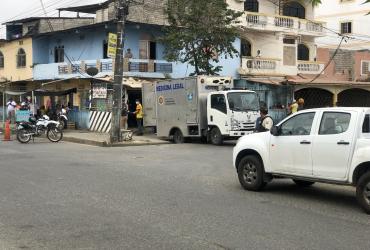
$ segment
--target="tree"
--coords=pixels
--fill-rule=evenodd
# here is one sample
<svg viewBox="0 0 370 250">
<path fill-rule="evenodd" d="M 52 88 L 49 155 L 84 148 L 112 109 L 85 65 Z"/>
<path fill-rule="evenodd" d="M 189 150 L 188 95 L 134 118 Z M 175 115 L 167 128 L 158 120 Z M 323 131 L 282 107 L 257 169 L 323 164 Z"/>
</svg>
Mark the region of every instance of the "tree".
<svg viewBox="0 0 370 250">
<path fill-rule="evenodd" d="M 166 59 L 170 61 L 178 61 L 184 63 L 188 63 L 194 67 L 195 71 L 192 75 L 208 74 L 212 75 L 216 74 L 222 70 L 222 66 L 215 66 L 211 63 L 219 63 L 219 55 L 232 58 L 237 55 L 238 50 L 234 48 L 233 43 L 238 36 L 237 20 L 243 13 L 237 12 L 228 8 L 226 1 L 222 0 L 169 0 L 165 10 L 168 17 L 169 26 L 165 28 L 165 34 L 160 40 L 165 46 L 164 54 Z"/>
</svg>

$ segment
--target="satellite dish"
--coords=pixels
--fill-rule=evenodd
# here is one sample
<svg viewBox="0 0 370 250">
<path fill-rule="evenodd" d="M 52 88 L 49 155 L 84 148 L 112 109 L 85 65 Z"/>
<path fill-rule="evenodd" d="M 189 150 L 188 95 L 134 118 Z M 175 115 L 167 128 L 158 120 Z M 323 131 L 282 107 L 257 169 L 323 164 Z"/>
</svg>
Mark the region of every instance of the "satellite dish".
<svg viewBox="0 0 370 250">
<path fill-rule="evenodd" d="M 98 74 L 99 72 L 99 70 L 95 67 L 90 67 L 86 69 L 86 73 L 91 76 L 93 77 L 94 76 Z"/>
</svg>

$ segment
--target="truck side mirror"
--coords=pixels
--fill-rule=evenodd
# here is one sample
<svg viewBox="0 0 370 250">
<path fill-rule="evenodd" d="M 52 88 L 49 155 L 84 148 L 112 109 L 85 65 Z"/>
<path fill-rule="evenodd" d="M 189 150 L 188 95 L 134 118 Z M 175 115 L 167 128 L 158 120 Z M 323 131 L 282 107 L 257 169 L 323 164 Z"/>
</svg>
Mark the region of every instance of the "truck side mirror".
<svg viewBox="0 0 370 250">
<path fill-rule="evenodd" d="M 279 136 L 280 134 L 280 127 L 278 126 L 273 126 L 270 131 L 270 133 L 274 136 Z"/>
</svg>

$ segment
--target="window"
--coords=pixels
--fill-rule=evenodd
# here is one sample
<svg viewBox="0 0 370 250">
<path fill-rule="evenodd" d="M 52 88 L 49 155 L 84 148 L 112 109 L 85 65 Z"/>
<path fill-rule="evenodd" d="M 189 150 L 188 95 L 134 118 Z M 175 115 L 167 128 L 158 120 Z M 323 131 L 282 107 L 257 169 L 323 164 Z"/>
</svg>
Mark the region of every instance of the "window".
<svg viewBox="0 0 370 250">
<path fill-rule="evenodd" d="M 341 33 L 344 34 L 352 33 L 352 22 L 345 22 L 341 23 Z"/>
<path fill-rule="evenodd" d="M 365 117 L 363 124 L 362 131 L 362 133 L 370 133 L 370 115 L 368 114 L 366 114 Z"/>
<path fill-rule="evenodd" d="M 26 67 L 26 54 L 24 50 L 25 49 L 20 48 L 18 51 L 17 56 L 17 66 L 18 68 L 25 67 Z"/>
<path fill-rule="evenodd" d="M 225 96 L 221 94 L 215 94 L 211 96 L 211 108 L 214 109 L 218 110 L 226 114 L 227 113 L 227 109 L 226 105 Z"/>
<path fill-rule="evenodd" d="M 351 114 L 347 113 L 333 112 L 325 112 L 322 117 L 319 131 L 319 135 L 323 135 L 338 134 L 346 132 L 348 129 L 351 117 Z"/>
<path fill-rule="evenodd" d="M 108 55 L 108 43 L 105 39 L 103 42 L 103 59 L 105 59 L 109 58 Z"/>
<path fill-rule="evenodd" d="M 252 56 L 251 55 L 251 44 L 250 42 L 246 40 L 242 40 L 241 43 L 241 56 L 248 57 Z"/>
<path fill-rule="evenodd" d="M 369 75 L 370 73 L 370 61 L 361 61 L 361 75 Z"/>
<path fill-rule="evenodd" d="M 0 69 L 3 68 L 4 68 L 4 56 L 2 52 L 0 50 Z"/>
<path fill-rule="evenodd" d="M 55 63 L 59 63 L 64 62 L 64 46 L 56 46 L 54 50 Z"/>
<path fill-rule="evenodd" d="M 259 4 L 257 0 L 246 0 L 244 3 L 244 11 L 254 12 L 258 12 L 259 10 Z"/>
<path fill-rule="evenodd" d="M 303 44 L 299 44 L 298 47 L 298 60 L 307 61 L 309 61 L 309 48 L 307 46 Z"/>
<path fill-rule="evenodd" d="M 156 42 L 150 41 L 142 40 L 140 41 L 139 42 L 139 59 L 147 59 L 156 60 Z"/>
<path fill-rule="evenodd" d="M 305 19 L 305 9 L 300 3 L 296 2 L 288 2 L 288 3 L 284 5 L 283 10 L 283 15 L 286 16 L 296 17 L 298 18 Z"/>
<path fill-rule="evenodd" d="M 280 127 L 281 135 L 284 136 L 308 135 L 310 135 L 313 121 L 315 115 L 314 111 L 309 113 L 304 113 L 296 115 L 282 124 Z"/>
<path fill-rule="evenodd" d="M 286 44 L 295 44 L 295 41 L 297 41 L 293 38 L 283 38 L 283 43 Z"/>
</svg>

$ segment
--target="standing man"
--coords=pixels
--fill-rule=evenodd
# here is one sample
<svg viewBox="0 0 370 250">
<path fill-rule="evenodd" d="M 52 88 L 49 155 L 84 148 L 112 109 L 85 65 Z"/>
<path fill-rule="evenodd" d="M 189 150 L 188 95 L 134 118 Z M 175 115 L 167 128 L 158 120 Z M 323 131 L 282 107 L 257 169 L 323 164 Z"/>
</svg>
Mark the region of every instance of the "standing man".
<svg viewBox="0 0 370 250">
<path fill-rule="evenodd" d="M 274 123 L 272 118 L 268 115 L 268 112 L 266 108 L 261 108 L 260 111 L 260 117 L 257 119 L 256 124 L 256 132 L 262 132 L 269 131 L 272 127 Z"/>
<path fill-rule="evenodd" d="M 141 104 L 139 100 L 136 100 L 136 109 L 134 113 L 136 115 L 136 119 L 138 128 L 138 134 L 136 135 L 143 135 L 143 127 L 142 123 L 143 117 L 143 109 Z"/>
<path fill-rule="evenodd" d="M 299 106 L 295 99 L 293 99 L 293 103 L 289 106 L 290 111 L 289 115 L 298 112 L 298 108 Z"/>
<path fill-rule="evenodd" d="M 15 101 L 14 102 L 13 98 L 10 98 L 7 103 L 7 110 L 8 120 L 9 120 L 11 124 L 13 120 L 14 123 L 15 121 L 15 110 L 17 105 Z"/>
<path fill-rule="evenodd" d="M 121 114 L 121 129 L 123 129 L 127 130 L 128 113 L 129 113 L 128 105 L 123 99 Z"/>
</svg>

